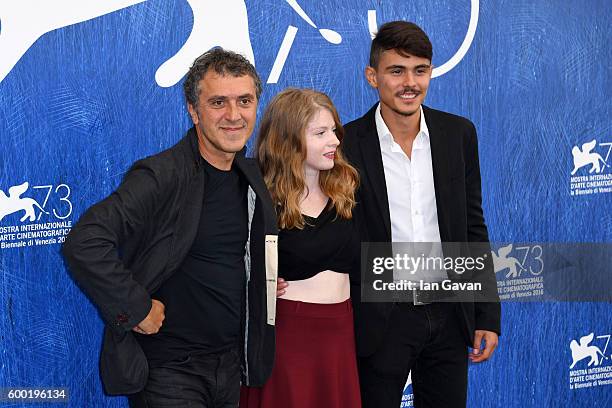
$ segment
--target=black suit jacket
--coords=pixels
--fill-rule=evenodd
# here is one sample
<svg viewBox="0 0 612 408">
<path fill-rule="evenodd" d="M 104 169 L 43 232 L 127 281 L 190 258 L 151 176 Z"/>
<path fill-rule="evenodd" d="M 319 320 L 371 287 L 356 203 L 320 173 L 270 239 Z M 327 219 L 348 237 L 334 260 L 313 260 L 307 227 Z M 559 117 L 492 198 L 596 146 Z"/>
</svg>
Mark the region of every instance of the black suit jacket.
<svg viewBox="0 0 612 408">
<path fill-rule="evenodd" d="M 429 131 L 439 229 L 442 242 L 488 242 L 488 235 L 481 204 L 481 181 L 476 131 L 474 125 L 465 118 L 422 106 Z M 372 242 L 391 242 L 390 212 L 380 145 L 375 122 L 376 104 L 362 117 L 345 125 L 345 135 L 342 145 L 345 154 L 351 163 L 359 172 L 361 179 L 357 196 L 358 204 L 357 215 L 363 219 L 363 239 Z M 393 303 L 361 303 L 358 283 L 353 282 L 352 288 L 355 310 L 357 352 L 361 356 L 371 355 L 381 346 Z M 493 331 L 500 334 L 500 303 L 464 303 L 457 308 L 458 316 L 462 321 L 467 345 L 472 345 L 474 330 L 479 329 Z M 496 291 L 494 271 L 489 267 L 485 284 Z"/>
<path fill-rule="evenodd" d="M 84 213 L 65 241 L 63 252 L 73 277 L 97 307 L 106 324 L 100 363 L 101 376 L 108 395 L 137 393 L 145 386 L 148 376 L 147 360 L 131 329 L 146 317 L 151 307 L 151 296 L 180 266 L 192 245 L 197 233 L 204 194 L 206 188 L 195 128 L 192 128 L 182 140 L 169 149 L 135 163 L 116 191 L 104 200 L 96 204 Z M 275 211 L 256 161 L 238 153 L 234 162 L 247 179 L 254 194 L 249 194 L 249 210 L 254 205 L 250 222 L 246 264 L 249 269 L 249 278 L 247 284 L 248 298 L 243 319 L 243 384 L 261 386 L 267 379 L 272 369 L 274 354 L 274 325 L 273 312 L 268 309 L 269 300 L 276 301 L 276 278 L 268 276 L 277 261 L 265 255 L 275 249 L 277 231 Z"/>
</svg>

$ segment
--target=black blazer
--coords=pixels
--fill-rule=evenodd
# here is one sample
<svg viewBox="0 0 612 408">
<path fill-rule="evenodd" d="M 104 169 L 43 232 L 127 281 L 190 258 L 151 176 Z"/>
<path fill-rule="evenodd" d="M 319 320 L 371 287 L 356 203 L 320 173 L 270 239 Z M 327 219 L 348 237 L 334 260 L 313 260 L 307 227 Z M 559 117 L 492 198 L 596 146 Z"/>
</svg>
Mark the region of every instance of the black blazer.
<svg viewBox="0 0 612 408">
<path fill-rule="evenodd" d="M 439 229 L 442 242 L 488 242 L 488 235 L 481 204 L 481 182 L 476 131 L 474 125 L 465 118 L 422 106 L 429 131 Z M 375 121 L 376 104 L 362 117 L 346 125 L 342 149 L 352 165 L 356 167 L 360 175 L 360 186 L 357 194 L 358 208 L 357 215 L 363 218 L 363 239 L 373 242 L 391 242 L 391 225 L 388 198 L 380 146 Z M 351 293 L 354 299 L 357 351 L 360 356 L 371 355 L 381 344 L 393 303 L 361 303 L 358 283 L 353 281 Z M 459 317 L 464 323 L 464 333 L 467 345 L 472 345 L 474 330 L 479 329 L 500 333 L 500 303 L 489 303 L 461 303 L 457 309 Z M 494 269 L 488 268 L 486 285 L 496 292 Z"/>
<path fill-rule="evenodd" d="M 115 192 L 86 211 L 67 237 L 63 249 L 64 256 L 74 279 L 97 307 L 106 325 L 100 361 L 101 376 L 107 393 L 112 395 L 137 393 L 144 387 L 148 377 L 148 366 L 144 353 L 130 330 L 146 317 L 151 306 L 150 294 L 155 292 L 180 266 L 191 247 L 197 233 L 205 188 L 202 159 L 199 153 L 195 128 L 192 128 L 182 140 L 168 150 L 136 162 L 128 172 Z M 269 301 L 276 302 L 276 276 L 270 277 L 272 269 L 276 270 L 276 259 L 265 254 L 275 253 L 277 230 L 276 215 L 268 192 L 256 161 L 237 153 L 234 162 L 247 179 L 253 194 L 249 191 L 249 239 L 247 244 L 248 298 L 242 323 L 244 352 L 242 354 L 243 384 L 261 386 L 271 373 L 274 354 L 274 311 L 268 309 Z"/>
</svg>

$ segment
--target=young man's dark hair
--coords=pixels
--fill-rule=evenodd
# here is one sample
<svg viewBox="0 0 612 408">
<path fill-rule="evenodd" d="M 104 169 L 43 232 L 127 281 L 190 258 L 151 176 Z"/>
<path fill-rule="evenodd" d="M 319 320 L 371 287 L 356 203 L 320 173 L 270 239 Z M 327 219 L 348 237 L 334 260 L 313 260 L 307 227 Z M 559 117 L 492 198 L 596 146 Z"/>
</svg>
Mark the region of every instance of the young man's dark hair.
<svg viewBox="0 0 612 408">
<path fill-rule="evenodd" d="M 226 50 L 220 47 L 216 47 L 206 52 L 195 60 L 187 73 L 183 86 L 184 94 L 187 102 L 194 107 L 198 107 L 200 89 L 199 86 L 200 81 L 210 69 L 220 75 L 229 75 L 235 77 L 247 75 L 252 77 L 255 84 L 256 96 L 259 100 L 262 90 L 262 86 L 261 81 L 253 65 L 243 56 L 234 52 Z"/>
<path fill-rule="evenodd" d="M 432 60 L 433 55 L 431 42 L 426 34 L 420 27 L 413 23 L 404 21 L 394 21 L 383 24 L 379 29 L 378 32 L 372 42 L 371 46 L 369 64 L 372 68 L 377 68 L 381 54 L 385 51 L 390 50 L 396 50 L 400 55 L 404 55 L 408 54 Z"/>
</svg>

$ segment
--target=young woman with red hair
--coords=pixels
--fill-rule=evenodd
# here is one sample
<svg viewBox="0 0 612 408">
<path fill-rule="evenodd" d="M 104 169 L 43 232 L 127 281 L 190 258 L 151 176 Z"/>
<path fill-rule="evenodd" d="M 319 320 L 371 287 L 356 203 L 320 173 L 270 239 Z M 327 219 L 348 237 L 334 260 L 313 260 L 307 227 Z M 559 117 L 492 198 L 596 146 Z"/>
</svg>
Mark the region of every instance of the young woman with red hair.
<svg viewBox="0 0 612 408">
<path fill-rule="evenodd" d="M 274 367 L 270 378 L 263 388 L 243 388 L 240 407 L 293 408 L 361 407 L 356 361 L 349 273 L 358 273 L 360 254 L 359 232 L 353 217 L 358 176 L 356 170 L 344 159 L 341 149 L 343 130 L 335 107 L 325 94 L 308 89 L 287 89 L 276 96 L 268 106 L 261 123 L 256 153 L 266 184 L 277 207 L 279 234 L 278 275 L 288 283 L 285 294 L 278 298 L 276 306 L 276 350 Z"/>
</svg>

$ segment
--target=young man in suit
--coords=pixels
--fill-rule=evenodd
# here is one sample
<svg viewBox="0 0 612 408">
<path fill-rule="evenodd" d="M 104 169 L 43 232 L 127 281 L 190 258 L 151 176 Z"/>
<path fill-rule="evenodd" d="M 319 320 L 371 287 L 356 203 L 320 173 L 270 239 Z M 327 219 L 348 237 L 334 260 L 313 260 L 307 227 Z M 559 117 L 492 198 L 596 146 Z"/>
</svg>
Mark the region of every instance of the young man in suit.
<svg viewBox="0 0 612 408">
<path fill-rule="evenodd" d="M 369 65 L 365 71 L 367 82 L 378 91 L 380 101 L 362 117 L 346 125 L 343 147 L 350 161 L 360 172 L 361 184 L 358 196 L 360 211 L 364 218 L 364 239 L 373 242 L 488 242 L 488 234 L 481 205 L 481 185 L 476 132 L 473 124 L 467 119 L 423 106 L 432 73 L 432 46 L 426 34 L 413 23 L 398 21 L 383 24 L 372 42 Z M 404 385 L 411 369 L 415 407 L 465 407 L 467 396 L 467 359 L 477 363 L 489 359 L 497 345 L 500 331 L 500 306 L 498 302 L 442 302 L 384 303 L 360 303 L 359 288 L 354 288 L 357 348 L 363 408 L 396 408 L 400 406 Z M 485 284 L 496 293 L 495 277 L 492 270 L 487 270 Z M 468 355 L 468 347 L 474 348 Z"/>
</svg>

